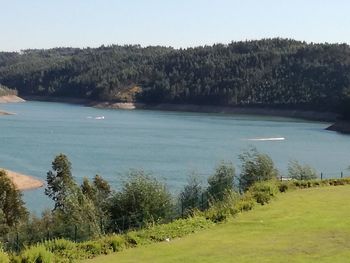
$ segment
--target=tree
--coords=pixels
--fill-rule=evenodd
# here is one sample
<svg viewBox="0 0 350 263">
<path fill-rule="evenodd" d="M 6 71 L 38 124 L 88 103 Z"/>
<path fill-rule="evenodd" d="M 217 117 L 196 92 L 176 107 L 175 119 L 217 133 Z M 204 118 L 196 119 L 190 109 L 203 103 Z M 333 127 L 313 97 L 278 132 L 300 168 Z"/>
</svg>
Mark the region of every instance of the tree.
<svg viewBox="0 0 350 263">
<path fill-rule="evenodd" d="M 189 215 L 195 209 L 200 208 L 200 204 L 201 196 L 203 192 L 201 184 L 199 181 L 197 176 L 193 174 L 188 179 L 188 183 L 184 187 L 180 194 L 179 198 L 181 203 L 181 208 L 183 216 L 184 215 Z"/>
<path fill-rule="evenodd" d="M 61 236 L 69 238 L 73 238 L 74 232 L 74 227 L 79 227 L 79 238 L 88 237 L 91 235 L 95 236 L 101 233 L 99 225 L 99 219 L 97 210 L 94 202 L 85 195 L 80 187 L 76 183 L 73 178 L 71 171 L 71 164 L 66 155 L 62 154 L 58 154 L 52 163 L 52 171 L 47 172 L 47 186 L 45 190 L 45 194 L 52 198 L 55 204 L 52 214 L 55 225 L 54 235 Z"/>
<path fill-rule="evenodd" d="M 302 165 L 297 161 L 290 161 L 288 167 L 288 176 L 293 179 L 300 180 L 308 180 L 315 179 L 317 178 L 317 174 L 316 170 L 312 167 L 306 164 Z"/>
<path fill-rule="evenodd" d="M 209 176 L 208 183 L 209 185 L 207 191 L 211 198 L 215 199 L 216 200 L 223 200 L 226 193 L 229 191 L 233 190 L 235 174 L 235 170 L 234 166 L 230 163 L 221 162 L 217 167 L 214 174 L 210 178 Z"/>
<path fill-rule="evenodd" d="M 157 223 L 169 220 L 172 215 L 173 209 L 173 205 L 172 198 L 165 185 L 159 182 L 142 171 L 132 171 L 128 176 L 128 180 L 124 183 L 121 191 L 116 193 L 112 199 L 110 214 L 115 226 L 120 229 L 123 230 L 136 227 L 140 227 L 152 223 Z"/>
<path fill-rule="evenodd" d="M 239 155 L 239 158 L 242 163 L 241 166 L 241 172 L 239 182 L 241 191 L 245 191 L 256 182 L 270 180 L 278 177 L 278 170 L 276 169 L 272 160 L 267 154 L 259 153 L 255 147 L 251 147 L 246 151 Z"/>
<path fill-rule="evenodd" d="M 0 218 L 1 224 L 0 233 L 5 234 L 9 228 L 13 227 L 19 223 L 22 220 L 26 219 L 28 214 L 23 202 L 21 193 L 7 175 L 4 170 L 0 170 Z"/>
<path fill-rule="evenodd" d="M 84 178 L 83 182 L 81 186 L 82 193 L 93 202 L 98 213 L 100 219 L 104 222 L 106 222 L 109 218 L 109 213 L 111 197 L 113 192 L 112 191 L 110 186 L 107 181 L 102 178 L 101 176 L 97 175 L 94 178 L 92 185 L 90 182 L 87 178 Z"/>
<path fill-rule="evenodd" d="M 57 155 L 52 163 L 52 171 L 47 172 L 47 186 L 45 190 L 45 194 L 49 196 L 55 203 L 54 210 L 59 209 L 63 210 L 66 197 L 68 196 L 70 191 L 74 188 L 75 184 L 71 171 L 71 164 L 66 155 L 62 154 Z"/>
</svg>

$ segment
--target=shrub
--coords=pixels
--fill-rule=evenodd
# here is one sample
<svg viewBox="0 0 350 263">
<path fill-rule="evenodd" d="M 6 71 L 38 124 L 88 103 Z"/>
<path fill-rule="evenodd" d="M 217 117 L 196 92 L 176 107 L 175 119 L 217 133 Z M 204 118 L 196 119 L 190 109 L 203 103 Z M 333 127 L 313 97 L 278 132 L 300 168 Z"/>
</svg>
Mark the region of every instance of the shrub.
<svg viewBox="0 0 350 263">
<path fill-rule="evenodd" d="M 10 261 L 8 254 L 1 250 L 0 251 L 0 262 L 3 263 L 9 263 Z"/>
<path fill-rule="evenodd" d="M 128 181 L 124 183 L 122 191 L 116 193 L 113 198 L 110 210 L 112 221 L 116 223 L 119 229 L 123 230 L 145 226 L 150 223 L 154 223 L 167 222 L 173 215 L 173 204 L 171 195 L 166 188 L 165 185 L 141 171 L 134 171 L 129 176 Z"/>
<path fill-rule="evenodd" d="M 259 153 L 256 148 L 253 147 L 239 155 L 239 159 L 240 159 L 242 163 L 241 168 L 241 173 L 239 182 L 241 191 L 246 191 L 256 182 L 264 181 L 277 178 L 278 172 L 274 165 L 272 159 L 266 154 Z"/>
<path fill-rule="evenodd" d="M 98 255 L 102 254 L 102 244 L 101 240 L 96 240 L 94 241 L 88 241 L 80 243 L 77 244 L 78 251 L 79 250 L 83 252 L 84 258 L 92 258 Z"/>
<path fill-rule="evenodd" d="M 170 223 L 161 225 L 156 225 L 136 232 L 128 233 L 130 238 L 130 233 L 134 239 L 137 237 L 138 242 L 141 243 L 157 242 L 166 240 L 168 238 L 172 239 L 182 237 L 191 233 L 193 233 L 203 229 L 206 229 L 213 226 L 213 222 L 210 221 L 203 217 L 204 216 L 198 215 L 200 216 L 195 216 L 184 219 L 178 219 Z"/>
<path fill-rule="evenodd" d="M 300 180 L 309 180 L 316 179 L 317 177 L 317 173 L 315 169 L 310 166 L 306 164 L 302 165 L 298 163 L 300 162 L 295 161 L 291 161 L 289 162 L 288 171 L 288 176 L 293 179 Z"/>
<path fill-rule="evenodd" d="M 55 240 L 51 240 L 43 242 L 43 246 L 48 250 L 53 253 L 59 258 L 63 259 L 67 259 L 67 262 L 77 259 L 84 258 L 84 257 L 83 253 L 79 250 L 78 251 L 76 243 L 65 239 L 53 239 Z"/>
<path fill-rule="evenodd" d="M 246 211 L 252 210 L 254 207 L 256 203 L 256 201 L 250 192 L 247 192 L 242 195 L 240 199 L 237 203 L 236 206 L 237 210 L 241 212 Z"/>
<path fill-rule="evenodd" d="M 217 168 L 216 167 L 215 174 L 208 178 L 208 183 L 209 185 L 207 191 L 210 197 L 215 200 L 222 201 L 225 197 L 226 192 L 229 191 L 233 190 L 234 181 L 235 175 L 235 170 L 234 166 L 230 163 L 221 162 Z"/>
<path fill-rule="evenodd" d="M 49 263 L 54 262 L 54 254 L 46 249 L 45 246 L 41 245 L 37 245 L 26 249 L 22 252 L 20 256 L 22 263 Z"/>
<path fill-rule="evenodd" d="M 100 239 L 103 244 L 103 249 L 102 253 L 106 253 L 105 254 L 109 253 L 108 250 L 110 250 L 113 252 L 121 251 L 127 247 L 127 243 L 126 239 L 122 236 L 113 234 L 114 235 L 109 235 L 104 237 L 101 239 Z"/>
<path fill-rule="evenodd" d="M 200 201 L 202 192 L 202 188 L 200 183 L 198 179 L 195 175 L 193 175 L 188 178 L 188 184 L 184 186 L 183 190 L 181 192 L 179 198 L 180 203 L 181 201 L 181 214 L 184 216 L 190 216 L 193 212 L 194 209 L 196 209 L 200 208 Z"/>
<path fill-rule="evenodd" d="M 214 222 L 219 222 L 224 221 L 231 216 L 233 216 L 239 212 L 237 208 L 237 202 L 238 202 L 240 198 L 239 194 L 233 191 L 234 190 L 228 190 L 230 191 L 226 191 L 225 196 L 224 194 L 223 200 L 214 200 L 210 205 L 209 209 L 208 209 L 202 213 L 208 219 Z"/>
<path fill-rule="evenodd" d="M 269 203 L 272 198 L 276 196 L 279 191 L 276 181 L 267 181 L 265 182 L 258 182 L 253 185 L 249 190 L 256 201 L 256 202 L 261 204 L 262 205 Z"/>
</svg>

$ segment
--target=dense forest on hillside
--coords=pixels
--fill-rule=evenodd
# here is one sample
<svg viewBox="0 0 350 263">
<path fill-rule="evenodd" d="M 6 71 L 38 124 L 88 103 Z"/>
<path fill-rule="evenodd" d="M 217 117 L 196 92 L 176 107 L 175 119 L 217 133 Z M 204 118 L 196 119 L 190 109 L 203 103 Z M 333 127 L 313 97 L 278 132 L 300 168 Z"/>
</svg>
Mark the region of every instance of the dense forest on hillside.
<svg viewBox="0 0 350 263">
<path fill-rule="evenodd" d="M 219 44 L 183 49 L 155 46 L 151 47 L 131 46 L 102 46 L 98 48 L 58 48 L 46 50 L 25 50 L 19 53 L 13 52 L 0 52 L 0 83 L 9 87 L 17 89 L 20 95 L 57 96 L 74 97 L 98 100 L 125 101 L 135 100 L 148 103 L 180 103 L 234 106 L 267 106 L 342 112 L 349 117 L 350 107 L 350 46 L 343 44 L 310 44 L 293 40 L 276 38 L 255 41 L 233 42 L 227 45 Z"/>
</svg>

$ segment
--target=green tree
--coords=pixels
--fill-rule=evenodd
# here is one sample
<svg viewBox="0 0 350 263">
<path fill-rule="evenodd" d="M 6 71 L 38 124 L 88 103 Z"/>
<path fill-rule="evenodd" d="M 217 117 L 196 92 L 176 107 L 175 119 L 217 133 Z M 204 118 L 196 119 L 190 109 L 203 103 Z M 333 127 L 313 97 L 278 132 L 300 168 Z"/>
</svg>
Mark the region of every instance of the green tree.
<svg viewBox="0 0 350 263">
<path fill-rule="evenodd" d="M 85 177 L 81 186 L 82 193 L 94 203 L 100 219 L 104 222 L 106 222 L 109 218 L 109 213 L 112 194 L 113 193 L 110 186 L 108 182 L 98 175 L 96 175 L 93 180 L 93 183 L 89 183 L 91 182 L 86 178 Z"/>
<path fill-rule="evenodd" d="M 84 239 L 98 235 L 101 231 L 97 209 L 93 201 L 85 195 L 80 187 L 75 182 L 71 172 L 71 164 L 67 157 L 63 154 L 58 154 L 52 163 L 52 171 L 47 172 L 47 187 L 45 190 L 45 194 L 52 198 L 55 203 L 52 213 L 54 224 L 55 224 L 53 234 L 56 236 L 61 236 L 69 238 L 73 238 L 75 232 L 74 228 L 79 228 L 78 235 L 79 233 L 78 239 Z"/>
<path fill-rule="evenodd" d="M 203 190 L 201 184 L 198 179 L 198 177 L 194 174 L 192 174 L 188 179 L 188 183 L 184 187 L 180 194 L 179 199 L 180 199 L 182 214 L 186 216 L 186 215 L 190 215 L 194 209 L 202 208 L 201 207 L 201 196 L 203 192 Z"/>
<path fill-rule="evenodd" d="M 290 161 L 288 167 L 288 176 L 293 179 L 300 180 L 307 180 L 316 179 L 317 177 L 317 171 L 312 167 L 306 164 L 303 165 L 301 164 L 297 161 Z"/>
<path fill-rule="evenodd" d="M 139 227 L 152 223 L 165 222 L 171 218 L 173 211 L 173 205 L 172 198 L 165 185 L 159 182 L 142 171 L 132 171 L 128 176 L 128 180 L 124 183 L 121 191 L 115 194 L 112 201 L 110 214 L 115 226 L 123 230 L 130 228 Z"/>
<path fill-rule="evenodd" d="M 54 210 L 59 209 L 64 209 L 65 201 L 66 197 L 70 194 L 70 191 L 75 187 L 75 183 L 71 171 L 71 164 L 66 155 L 62 154 L 57 155 L 52 163 L 52 169 L 47 174 L 47 186 L 45 190 L 45 194 L 49 196 L 55 203 Z"/>
<path fill-rule="evenodd" d="M 216 200 L 223 200 L 226 193 L 229 191 L 233 190 L 234 184 L 235 173 L 235 169 L 232 163 L 229 163 L 221 162 L 217 167 L 214 174 L 212 176 L 208 178 L 208 182 L 209 186 L 208 185 L 207 191 L 211 198 L 215 199 Z"/>
<path fill-rule="evenodd" d="M 255 147 L 252 147 L 245 151 L 238 156 L 241 162 L 241 172 L 239 182 L 241 191 L 245 191 L 256 182 L 270 180 L 278 177 L 278 170 L 276 169 L 272 160 L 267 154 L 259 153 Z"/>
<path fill-rule="evenodd" d="M 9 178 L 4 170 L 0 170 L 0 224 L 1 222 L 0 229 L 0 233 L 4 234 L 11 228 L 17 225 L 21 221 L 26 220 L 28 213 L 24 205 L 21 192 L 17 189 L 13 182 Z"/>
</svg>

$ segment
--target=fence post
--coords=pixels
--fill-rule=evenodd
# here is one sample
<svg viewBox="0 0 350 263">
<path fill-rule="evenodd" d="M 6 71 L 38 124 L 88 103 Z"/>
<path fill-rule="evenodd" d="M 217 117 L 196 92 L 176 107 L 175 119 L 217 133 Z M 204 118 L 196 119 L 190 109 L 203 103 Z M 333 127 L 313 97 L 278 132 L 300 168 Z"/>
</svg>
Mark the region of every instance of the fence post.
<svg viewBox="0 0 350 263">
<path fill-rule="evenodd" d="M 321 171 L 321 181 L 323 178 L 323 173 Z"/>
<path fill-rule="evenodd" d="M 341 172 L 341 178 L 343 178 L 343 172 Z"/>
<path fill-rule="evenodd" d="M 203 212 L 204 209 L 204 194 L 202 191 L 201 196 L 201 208 Z"/>
</svg>

